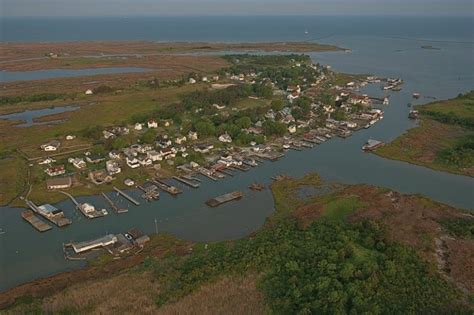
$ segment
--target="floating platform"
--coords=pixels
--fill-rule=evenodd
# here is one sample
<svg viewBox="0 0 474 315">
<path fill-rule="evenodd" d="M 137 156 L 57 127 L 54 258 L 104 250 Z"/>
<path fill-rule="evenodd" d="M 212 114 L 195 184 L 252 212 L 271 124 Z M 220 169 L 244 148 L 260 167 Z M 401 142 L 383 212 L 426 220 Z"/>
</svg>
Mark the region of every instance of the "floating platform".
<svg viewBox="0 0 474 315">
<path fill-rule="evenodd" d="M 50 230 L 52 226 L 40 220 L 35 214 L 32 210 L 26 210 L 21 213 L 22 218 L 32 225 L 32 226 L 38 230 L 38 231 L 43 232 Z"/>
<path fill-rule="evenodd" d="M 216 207 L 220 205 L 231 201 L 240 199 L 243 197 L 243 193 L 239 191 L 235 191 L 230 193 L 229 193 L 210 199 L 206 201 L 206 204 L 211 207 Z"/>
</svg>

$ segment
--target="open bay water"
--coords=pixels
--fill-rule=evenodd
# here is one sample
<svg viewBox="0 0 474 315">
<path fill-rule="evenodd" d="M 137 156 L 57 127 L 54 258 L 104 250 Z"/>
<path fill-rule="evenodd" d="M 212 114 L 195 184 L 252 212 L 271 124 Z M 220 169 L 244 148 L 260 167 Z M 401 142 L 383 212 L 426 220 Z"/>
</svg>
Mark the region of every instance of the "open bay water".
<svg viewBox="0 0 474 315">
<path fill-rule="evenodd" d="M 155 233 L 155 218 L 159 230 L 185 239 L 206 242 L 239 238 L 257 230 L 274 210 L 271 191 L 253 192 L 246 188 L 254 181 L 270 184 L 270 177 L 282 173 L 297 177 L 316 171 L 326 180 L 349 184 L 364 183 L 386 187 L 406 193 L 419 193 L 441 202 L 468 209 L 474 209 L 474 178 L 441 172 L 398 161 L 387 160 L 361 151 L 361 147 L 368 138 L 390 141 L 417 124 L 406 117 L 409 111 L 406 103 L 421 104 L 432 100 L 424 98 L 415 101 L 411 96 L 414 91 L 439 99 L 447 99 L 474 88 L 472 19 L 454 18 L 350 18 L 344 17 L 306 18 L 233 18 L 152 18 L 114 19 L 80 20 L 27 20 L 20 29 L 7 34 L 10 41 L 86 40 L 93 39 L 136 39 L 182 41 L 281 41 L 317 38 L 321 42 L 349 48 L 352 52 L 311 53 L 313 60 L 343 72 L 372 74 L 385 77 L 402 77 L 405 81 L 402 92 L 390 92 L 390 105 L 382 107 L 385 111 L 384 119 L 371 128 L 356 133 L 348 139 L 334 139 L 308 150 L 290 151 L 278 162 L 266 162 L 248 172 L 242 172 L 217 182 L 204 179 L 200 189 L 183 187 L 184 193 L 176 198 L 162 192 L 160 201 L 148 203 L 144 202 L 138 207 L 128 205 L 129 213 L 118 215 L 112 212 L 107 217 L 87 221 L 74 207 L 69 199 L 58 204 L 73 221 L 72 225 L 64 229 L 54 227 L 51 231 L 41 234 L 20 218 L 21 209 L 4 207 L 0 210 L 0 246 L 0 291 L 31 280 L 84 266 L 82 262 L 68 262 L 63 259 L 61 246 L 65 242 L 86 240 L 110 233 L 121 233 L 135 226 L 147 233 Z M 204 203 L 207 199 L 234 190 L 244 191 L 244 199 L 209 209 Z M 79 201 L 89 201 L 98 207 L 107 207 L 105 200 L 99 196 L 78 197 Z M 368 86 L 364 91 L 375 96 L 385 95 L 378 85 Z M 85 24 L 80 33 L 67 34 L 79 24 Z M 441 50 L 421 49 L 421 45 L 433 45 Z M 110 192 L 114 201 L 122 200 Z M 63 23 L 63 27 L 57 28 L 58 23 Z M 306 28 L 310 34 L 303 34 Z M 140 192 L 132 192 L 136 197 Z"/>
</svg>

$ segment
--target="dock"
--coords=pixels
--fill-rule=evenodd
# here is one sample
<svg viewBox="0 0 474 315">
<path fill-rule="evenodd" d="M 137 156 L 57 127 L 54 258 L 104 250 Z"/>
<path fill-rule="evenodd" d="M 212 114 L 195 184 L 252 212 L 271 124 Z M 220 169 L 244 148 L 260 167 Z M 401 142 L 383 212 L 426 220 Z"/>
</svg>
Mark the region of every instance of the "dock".
<svg viewBox="0 0 474 315">
<path fill-rule="evenodd" d="M 40 220 L 35 214 L 32 210 L 26 210 L 21 213 L 22 218 L 32 225 L 32 226 L 38 230 L 38 231 L 43 232 L 50 230 L 52 226 Z"/>
<path fill-rule="evenodd" d="M 140 203 L 132 197 L 123 191 L 115 187 L 112 188 L 120 195 L 137 206 L 141 204 Z"/>
<path fill-rule="evenodd" d="M 195 182 L 196 181 L 192 179 L 179 176 L 173 176 L 173 179 L 180 182 L 193 188 L 199 188 L 200 186 L 200 184 Z"/>
<path fill-rule="evenodd" d="M 216 207 L 220 205 L 231 201 L 240 199 L 243 197 L 243 193 L 239 191 L 235 191 L 230 193 L 229 193 L 210 199 L 206 201 L 206 204 L 211 207 Z"/>
<path fill-rule="evenodd" d="M 159 186 L 157 187 L 168 193 L 172 195 L 175 195 L 180 194 L 183 192 L 182 190 L 163 181 L 157 178 L 156 178 L 153 180 L 150 181 Z"/>
<path fill-rule="evenodd" d="M 218 169 L 220 170 L 216 170 L 216 172 L 222 173 L 222 174 L 233 177 L 234 175 L 233 173 L 225 169 Z"/>
<path fill-rule="evenodd" d="M 157 200 L 159 200 L 160 196 L 159 192 L 158 191 L 158 187 L 154 185 L 150 185 L 146 187 L 145 187 L 138 185 L 137 188 L 138 188 L 144 192 L 142 195 L 142 198 L 148 201 Z"/>
<path fill-rule="evenodd" d="M 203 168 L 199 168 L 198 171 L 200 174 L 212 180 L 216 181 L 219 179 L 211 174 L 213 173 L 207 169 Z"/>
<path fill-rule="evenodd" d="M 70 194 L 66 192 L 58 190 L 58 192 L 59 192 L 69 197 L 75 205 L 76 207 L 85 217 L 89 219 L 93 219 L 105 216 L 109 213 L 105 210 L 107 209 L 96 210 L 94 206 L 92 204 L 88 203 L 80 203 Z"/>
<path fill-rule="evenodd" d="M 117 207 L 115 203 L 104 193 L 102 193 L 102 195 L 110 205 L 115 212 L 119 214 L 128 212 L 128 209 L 122 208 Z"/>
<path fill-rule="evenodd" d="M 66 218 L 62 210 L 58 209 L 51 205 L 47 204 L 38 207 L 38 206 L 29 200 L 25 200 L 26 203 L 31 210 L 35 213 L 41 216 L 49 221 L 59 227 L 63 227 L 72 224 L 72 219 Z"/>
<path fill-rule="evenodd" d="M 231 168 L 234 169 L 246 172 L 247 171 L 251 170 L 250 169 L 248 166 L 240 165 L 232 165 Z"/>
</svg>

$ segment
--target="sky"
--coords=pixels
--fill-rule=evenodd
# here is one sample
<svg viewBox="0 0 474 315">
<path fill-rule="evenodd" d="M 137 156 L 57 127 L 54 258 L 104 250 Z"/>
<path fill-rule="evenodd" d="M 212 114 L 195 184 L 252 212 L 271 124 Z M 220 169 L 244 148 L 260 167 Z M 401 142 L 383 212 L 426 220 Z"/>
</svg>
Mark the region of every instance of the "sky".
<svg viewBox="0 0 474 315">
<path fill-rule="evenodd" d="M 237 15 L 412 15 L 435 16 L 474 16 L 474 0 L 136 0 L 0 0 L 0 15 L 8 17 L 21 16 L 154 16 L 168 16 Z"/>
</svg>

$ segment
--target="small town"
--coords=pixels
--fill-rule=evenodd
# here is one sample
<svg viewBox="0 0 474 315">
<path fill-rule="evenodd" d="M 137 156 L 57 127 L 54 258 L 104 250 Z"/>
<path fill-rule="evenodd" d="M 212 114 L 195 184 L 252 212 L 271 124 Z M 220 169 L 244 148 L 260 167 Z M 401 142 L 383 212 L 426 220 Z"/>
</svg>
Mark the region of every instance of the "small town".
<svg viewBox="0 0 474 315">
<path fill-rule="evenodd" d="M 97 209 L 90 203 L 80 204 L 73 196 L 75 187 L 84 185 L 94 187 L 109 186 L 132 204 L 139 205 L 140 201 L 126 193 L 123 189 L 139 189 L 144 193 L 140 196 L 147 202 L 159 200 L 161 191 L 174 195 L 182 193 L 177 183 L 197 189 L 201 183 L 199 176 L 215 181 L 240 171 L 246 172 L 262 163 L 279 159 L 289 150 L 299 151 L 316 146 L 335 137 L 346 138 L 361 128 L 369 128 L 383 118 L 383 111 L 375 105 L 389 105 L 389 98 L 371 97 L 358 91 L 368 84 L 381 84 L 382 89 L 399 87 L 404 82 L 400 79 L 383 79 L 375 77 L 348 76 L 341 79 L 329 67 L 311 63 L 309 57 L 302 55 L 266 56 L 233 55 L 225 57 L 234 65 L 210 77 L 190 74 L 184 84 L 191 85 L 201 82 L 207 87 L 203 90 L 184 95 L 180 104 L 165 108 L 148 117 L 136 117 L 135 122 L 125 125 L 87 128 L 82 134 L 68 134 L 41 144 L 38 149 L 43 156 L 30 166 L 44 173 L 44 190 L 49 191 L 58 191 L 71 199 L 79 211 L 87 218 L 91 219 L 103 217 L 110 212 L 105 209 Z M 64 216 L 61 211 L 48 204 L 39 207 L 31 200 L 25 199 L 30 211 L 23 217 L 40 231 L 45 231 L 44 224 L 33 223 L 30 218 L 34 213 L 50 221 L 52 214 Z M 87 138 L 94 141 L 94 145 L 72 154 L 61 149 L 64 143 L 75 141 L 78 137 Z M 370 139 L 361 149 L 372 150 L 384 144 L 380 141 Z M 116 213 L 126 213 L 129 209 L 119 209 L 113 200 L 102 192 L 103 196 Z M 242 192 L 230 193 L 221 203 L 241 198 Z M 274 64 L 283 62 L 286 66 L 275 68 Z M 93 90 L 86 90 L 85 95 L 93 95 Z M 67 223 L 58 226 L 63 226 L 73 223 L 69 218 Z M 215 206 L 221 202 L 211 202 Z"/>
</svg>

